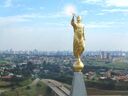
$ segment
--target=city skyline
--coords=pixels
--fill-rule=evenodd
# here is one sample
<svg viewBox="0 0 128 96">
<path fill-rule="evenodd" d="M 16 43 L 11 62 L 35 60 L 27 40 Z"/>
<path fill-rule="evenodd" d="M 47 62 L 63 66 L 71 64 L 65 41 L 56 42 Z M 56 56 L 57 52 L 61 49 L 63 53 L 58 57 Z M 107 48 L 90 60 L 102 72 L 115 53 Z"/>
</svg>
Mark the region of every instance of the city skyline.
<svg viewBox="0 0 128 96">
<path fill-rule="evenodd" d="M 0 0 L 0 50 L 12 49 L 17 50 L 31 50 L 35 49 L 47 51 L 55 51 L 60 50 L 58 51 L 67 50 L 72 50 L 73 34 L 73 30 L 70 24 L 71 19 L 72 17 L 71 15 L 67 13 L 69 7 L 71 6 L 75 9 L 75 13 L 82 16 L 83 23 L 85 24 L 86 48 L 86 50 L 121 50 L 128 51 L 128 30 L 128 17 L 128 1 L 126 0 L 46 0 L 48 1 L 40 0 L 35 1 L 33 0 Z"/>
</svg>

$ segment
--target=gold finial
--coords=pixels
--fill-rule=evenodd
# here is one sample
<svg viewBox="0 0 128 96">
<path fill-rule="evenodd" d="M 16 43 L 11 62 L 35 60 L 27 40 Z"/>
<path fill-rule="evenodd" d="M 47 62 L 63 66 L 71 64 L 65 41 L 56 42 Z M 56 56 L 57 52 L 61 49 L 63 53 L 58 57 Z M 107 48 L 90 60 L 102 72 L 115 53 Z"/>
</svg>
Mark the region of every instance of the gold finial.
<svg viewBox="0 0 128 96">
<path fill-rule="evenodd" d="M 73 68 L 75 72 L 79 72 L 82 71 L 82 70 L 84 66 L 84 65 L 81 60 L 80 57 L 84 50 L 85 46 L 84 47 L 85 43 L 84 45 L 85 41 L 84 32 L 84 27 L 82 23 L 81 22 L 81 16 L 78 16 L 77 18 L 77 22 L 75 22 L 74 17 L 75 17 L 73 14 L 73 17 L 71 21 L 71 25 L 73 26 L 74 30 L 74 36 L 73 47 L 73 51 L 74 55 L 77 59 L 78 60 L 74 63 Z"/>
<path fill-rule="evenodd" d="M 81 72 L 84 67 L 84 65 L 80 59 L 79 57 L 79 61 L 78 59 L 73 65 L 73 70 L 76 72 Z"/>
</svg>

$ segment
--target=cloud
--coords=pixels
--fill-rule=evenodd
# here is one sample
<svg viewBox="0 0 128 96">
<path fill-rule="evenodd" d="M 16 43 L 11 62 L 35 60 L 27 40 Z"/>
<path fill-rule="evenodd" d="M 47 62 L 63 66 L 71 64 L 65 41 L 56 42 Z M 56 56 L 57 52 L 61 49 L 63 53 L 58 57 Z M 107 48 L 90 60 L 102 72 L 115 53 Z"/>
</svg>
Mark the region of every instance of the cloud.
<svg viewBox="0 0 128 96">
<path fill-rule="evenodd" d="M 128 9 L 105 9 L 101 11 L 105 12 L 114 13 L 118 12 L 121 13 L 128 14 Z"/>
<path fill-rule="evenodd" d="M 86 10 L 84 10 L 80 12 L 80 15 L 84 15 L 84 16 L 88 14 L 88 11 Z"/>
<path fill-rule="evenodd" d="M 9 16 L 7 17 L 0 17 L 0 25 L 5 25 L 17 22 L 21 22 L 26 21 L 26 19 L 18 16 Z"/>
<path fill-rule="evenodd" d="M 43 10 L 44 10 L 44 7 L 41 6 L 40 9 Z"/>
<path fill-rule="evenodd" d="M 99 12 L 101 13 L 97 13 L 96 15 L 105 15 L 105 12 Z"/>
<path fill-rule="evenodd" d="M 28 22 L 29 23 L 33 22 L 33 20 L 38 20 L 36 21 L 40 20 L 43 20 L 50 19 L 44 24 L 47 25 L 62 26 L 67 26 L 69 25 L 65 23 L 67 22 L 63 22 L 63 24 L 60 20 L 59 22 L 61 22 L 61 24 L 59 23 L 60 24 L 56 23 L 58 22 L 58 18 L 65 19 L 63 18 L 67 18 L 67 14 L 66 16 L 65 14 L 62 10 L 62 12 L 50 13 L 46 14 L 40 13 L 36 13 L 22 14 L 21 15 L 19 14 L 20 15 L 7 16 L 2 17 L 1 15 L 0 20 L 0 25 L 1 29 L 4 25 L 5 28 L 8 24 L 9 26 L 13 24 L 13 25 L 16 24 L 24 23 Z M 57 21 L 53 21 L 55 18 Z"/>
<path fill-rule="evenodd" d="M 88 32 L 87 30 L 86 36 L 87 34 L 87 38 L 86 40 L 87 44 L 87 48 L 85 49 L 90 50 L 126 50 L 127 52 L 128 48 L 127 46 L 128 42 L 127 44 L 128 39 L 127 36 L 128 38 L 128 33 L 122 34 L 124 33 L 113 32 L 109 33 L 111 32 L 102 32 L 104 31 L 98 32 L 94 30 L 94 32 Z"/>
<path fill-rule="evenodd" d="M 102 1 L 103 0 L 81 0 L 82 3 L 95 4 L 96 4 Z"/>
<path fill-rule="evenodd" d="M 110 7 L 110 6 L 117 7 L 128 7 L 128 0 L 81 0 L 82 3 L 85 3 L 98 5 Z"/>
<path fill-rule="evenodd" d="M 30 21 L 32 18 L 35 18 L 39 15 L 37 14 L 23 14 L 21 15 L 16 15 L 12 16 L 0 17 L 0 26 L 11 24 L 13 23 L 24 22 Z"/>
<path fill-rule="evenodd" d="M 123 9 L 125 8 L 121 9 L 123 8 L 114 8 L 110 9 L 106 9 L 100 10 L 102 11 L 96 14 L 97 15 L 104 15 L 110 13 L 114 13 L 115 14 L 116 13 L 126 15 L 128 15 L 128 9 Z"/>
<path fill-rule="evenodd" d="M 106 0 L 105 2 L 107 6 L 111 6 L 120 7 L 128 7 L 128 0 Z"/>
<path fill-rule="evenodd" d="M 0 27 L 3 26 L 9 25 L 13 23 L 17 23 L 26 22 L 32 21 L 34 19 L 42 19 L 40 20 L 46 19 L 54 19 L 63 18 L 61 19 L 69 17 L 68 16 L 65 12 L 64 8 L 63 7 L 62 9 L 59 9 L 61 10 L 57 12 L 47 13 L 37 12 L 39 13 L 36 12 L 32 13 L 28 13 L 24 14 L 26 13 L 20 14 L 9 16 L 0 16 Z M 5 5 L 7 7 L 11 7 L 12 5 L 12 0 L 6 0 Z M 28 7 L 27 11 L 28 10 L 34 10 L 34 8 Z M 48 22 L 47 24 L 51 24 L 55 22 L 50 23 L 52 22 Z M 40 8 L 42 11 L 44 7 L 40 7 Z M 56 21 L 55 24 L 56 26 Z M 47 20 L 49 21 L 51 20 Z"/>
<path fill-rule="evenodd" d="M 41 16 L 39 17 L 46 18 L 55 18 L 66 17 L 67 15 L 62 11 L 60 12 L 59 12 L 47 14 Z"/>
<path fill-rule="evenodd" d="M 5 4 L 4 7 L 11 7 L 12 5 L 12 0 L 5 0 Z"/>
<path fill-rule="evenodd" d="M 21 14 L 9 16 L 0 16 L 0 26 L 3 26 L 14 23 L 27 22 L 32 21 L 34 19 L 42 19 L 40 20 L 44 19 L 51 19 L 66 18 L 67 16 L 67 14 L 66 14 L 64 9 L 61 10 L 57 12 L 47 13 L 38 12 L 37 14 L 37 12 L 24 14 Z M 48 22 L 49 24 L 51 23 L 49 22 Z M 43 8 L 42 6 L 41 8 Z M 47 20 L 49 21 L 51 20 Z M 30 9 L 31 11 L 31 8 Z"/>
<path fill-rule="evenodd" d="M 108 30 L 111 29 L 109 30 L 114 29 L 119 29 L 118 31 L 128 30 L 127 29 L 128 22 L 126 21 L 121 21 L 123 22 L 119 21 L 102 21 L 100 22 L 92 22 L 86 23 L 85 28 L 91 29 L 96 28 L 102 29 L 103 28 L 107 28 Z M 121 29 L 122 27 L 122 30 L 119 30 Z"/>
<path fill-rule="evenodd" d="M 109 28 L 114 26 L 112 25 L 116 22 L 91 22 L 87 24 L 86 23 L 86 28 Z"/>
<path fill-rule="evenodd" d="M 1 25 L 7 24 L 19 22 L 23 22 L 30 21 L 34 19 L 42 18 L 46 19 L 44 18 L 57 18 L 65 16 L 62 14 L 64 13 L 58 12 L 57 13 L 53 13 L 47 14 L 43 15 L 45 14 L 36 13 L 24 14 L 19 15 L 21 14 L 17 15 L 10 16 L 0 17 L 0 25 L 3 24 Z"/>
</svg>

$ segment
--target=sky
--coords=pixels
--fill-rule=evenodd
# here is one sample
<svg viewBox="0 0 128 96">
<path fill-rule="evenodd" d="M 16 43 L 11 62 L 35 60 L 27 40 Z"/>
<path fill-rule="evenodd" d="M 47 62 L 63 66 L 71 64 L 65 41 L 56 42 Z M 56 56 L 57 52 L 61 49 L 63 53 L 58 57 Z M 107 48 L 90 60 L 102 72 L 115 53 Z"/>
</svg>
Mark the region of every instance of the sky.
<svg viewBox="0 0 128 96">
<path fill-rule="evenodd" d="M 85 49 L 89 51 L 102 50 L 111 50 L 109 51 L 117 50 L 121 50 L 128 51 L 128 0 L 0 0 L 0 50 L 12 49 L 15 50 L 31 50 L 35 49 L 43 51 L 61 51 L 65 50 L 72 51 L 73 39 L 73 29 L 70 23 L 72 16 L 70 12 L 74 12 L 78 17 L 78 15 L 82 16 L 82 23 L 84 23 L 85 27 L 85 36 L 86 40 L 85 43 L 86 47 Z"/>
</svg>

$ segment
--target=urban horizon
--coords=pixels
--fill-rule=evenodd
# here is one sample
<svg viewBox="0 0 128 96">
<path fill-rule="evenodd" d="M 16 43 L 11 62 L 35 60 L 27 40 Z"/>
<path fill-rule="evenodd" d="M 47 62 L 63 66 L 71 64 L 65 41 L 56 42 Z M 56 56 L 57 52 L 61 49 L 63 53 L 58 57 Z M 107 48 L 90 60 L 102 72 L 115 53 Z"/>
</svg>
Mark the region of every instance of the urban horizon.
<svg viewBox="0 0 128 96">
<path fill-rule="evenodd" d="M 73 50 L 46 50 L 32 49 L 26 49 L 28 50 L 24 49 L 19 50 L 11 49 L 0 49 L 0 52 L 5 51 L 9 51 L 7 52 L 12 51 L 18 51 L 16 52 L 21 51 L 32 51 L 45 52 L 73 52 Z M 128 52 L 128 50 L 122 50 L 118 49 L 112 50 L 104 50 L 98 49 L 100 50 L 85 50 L 84 53 L 89 52 L 102 52 L 100 51 L 109 52 L 114 52 L 112 51 L 118 52 L 116 51 L 121 52 Z"/>
</svg>

